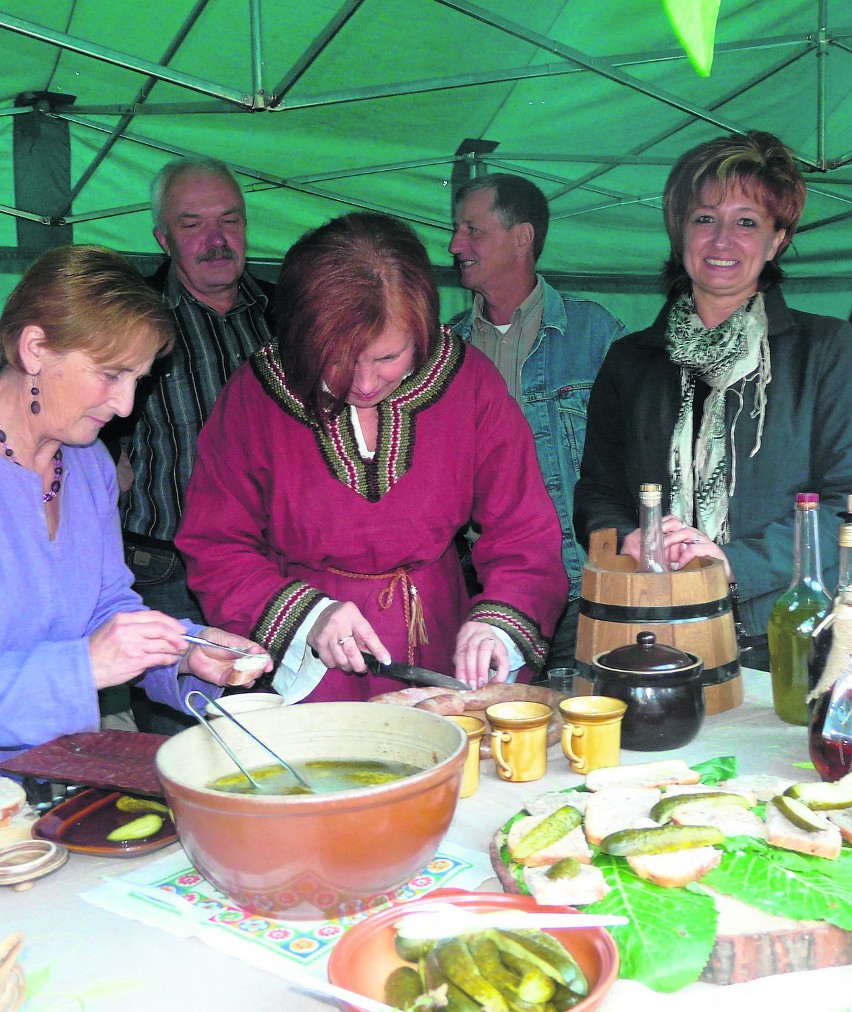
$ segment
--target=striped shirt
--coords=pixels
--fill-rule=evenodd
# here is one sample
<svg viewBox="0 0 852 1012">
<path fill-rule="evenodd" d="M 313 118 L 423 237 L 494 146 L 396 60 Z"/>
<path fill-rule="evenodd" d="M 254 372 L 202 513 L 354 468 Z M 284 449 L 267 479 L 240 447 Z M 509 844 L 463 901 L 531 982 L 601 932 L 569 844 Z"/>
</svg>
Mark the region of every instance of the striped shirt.
<svg viewBox="0 0 852 1012">
<path fill-rule="evenodd" d="M 257 283 L 245 272 L 241 278 L 236 305 L 224 316 L 196 299 L 183 287 L 171 265 L 165 278 L 164 297 L 173 314 L 177 335 L 173 352 L 155 365 L 147 398 L 144 389 L 140 391 L 141 408 L 129 438 L 128 452 L 135 479 L 129 491 L 122 496 L 120 507 L 123 528 L 129 532 L 173 543 L 183 509 L 185 493 L 195 458 L 197 437 L 228 377 L 260 346 L 273 338 L 265 315 L 269 299 Z"/>
</svg>

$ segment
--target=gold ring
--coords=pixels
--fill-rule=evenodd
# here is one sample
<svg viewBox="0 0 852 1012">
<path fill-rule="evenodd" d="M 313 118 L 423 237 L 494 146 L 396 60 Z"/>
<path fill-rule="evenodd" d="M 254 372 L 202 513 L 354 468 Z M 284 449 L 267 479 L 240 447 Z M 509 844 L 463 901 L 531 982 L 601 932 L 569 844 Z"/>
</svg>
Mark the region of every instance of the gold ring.
<svg viewBox="0 0 852 1012">
<path fill-rule="evenodd" d="M 353 634 L 348 634 L 350 635 L 345 636 L 342 638 L 338 639 L 339 646 L 340 645 L 342 645 L 347 641 L 354 638 Z"/>
</svg>

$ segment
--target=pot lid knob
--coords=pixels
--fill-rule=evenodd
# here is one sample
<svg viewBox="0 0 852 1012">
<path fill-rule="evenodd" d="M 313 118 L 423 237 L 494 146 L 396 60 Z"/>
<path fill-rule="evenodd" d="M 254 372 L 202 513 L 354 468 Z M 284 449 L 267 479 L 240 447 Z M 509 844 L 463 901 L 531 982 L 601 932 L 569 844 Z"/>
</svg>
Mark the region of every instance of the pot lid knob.
<svg viewBox="0 0 852 1012">
<path fill-rule="evenodd" d="M 692 666 L 695 662 L 695 658 L 673 646 L 657 643 L 655 634 L 648 631 L 638 632 L 635 643 L 613 649 L 599 659 L 599 663 L 621 670 L 658 673 L 678 670 Z"/>
</svg>

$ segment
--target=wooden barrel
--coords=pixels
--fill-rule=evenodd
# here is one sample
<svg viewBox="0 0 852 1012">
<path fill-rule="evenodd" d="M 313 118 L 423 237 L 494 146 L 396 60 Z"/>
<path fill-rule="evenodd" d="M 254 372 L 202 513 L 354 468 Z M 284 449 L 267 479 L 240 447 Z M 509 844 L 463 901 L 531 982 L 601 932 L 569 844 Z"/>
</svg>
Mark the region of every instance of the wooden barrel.
<svg viewBox="0 0 852 1012">
<path fill-rule="evenodd" d="M 611 529 L 598 531 L 591 534 L 589 557 L 584 569 L 581 589 L 576 658 L 579 674 L 575 689 L 578 694 L 586 694 L 592 691 L 592 662 L 600 653 L 635 642 L 638 632 L 653 631 L 658 641 L 699 656 L 704 664 L 703 680 L 707 714 L 719 713 L 740 705 L 744 696 L 731 600 L 723 565 L 720 560 L 704 558 L 694 560 L 682 570 L 668 573 L 637 573 L 634 559 L 616 553 L 616 531 Z"/>
</svg>

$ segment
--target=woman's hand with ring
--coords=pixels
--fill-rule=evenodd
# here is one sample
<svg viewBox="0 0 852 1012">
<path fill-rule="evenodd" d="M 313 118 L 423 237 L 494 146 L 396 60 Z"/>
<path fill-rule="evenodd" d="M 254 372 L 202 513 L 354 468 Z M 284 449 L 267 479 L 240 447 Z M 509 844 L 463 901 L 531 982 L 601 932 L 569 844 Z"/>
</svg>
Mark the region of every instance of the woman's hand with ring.
<svg viewBox="0 0 852 1012">
<path fill-rule="evenodd" d="M 486 623 L 470 621 L 462 624 L 457 637 L 454 657 L 455 677 L 474 688 L 482 687 L 490 682 L 505 682 L 509 674 L 509 657 L 507 647 L 494 633 L 493 627 Z"/>
<path fill-rule="evenodd" d="M 334 602 L 326 607 L 318 617 L 307 637 L 307 642 L 327 667 L 362 673 L 367 670 L 361 651 L 369 651 L 382 663 L 390 663 L 390 654 L 370 624 L 353 602 Z"/>
<path fill-rule="evenodd" d="M 702 557 L 711 558 L 716 558 L 723 562 L 728 583 L 733 580 L 733 574 L 724 551 L 710 538 L 697 529 L 688 525 L 683 527 L 677 527 L 664 532 L 664 546 L 667 560 L 673 569 L 680 569 L 693 559 Z"/>
</svg>

